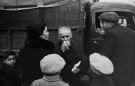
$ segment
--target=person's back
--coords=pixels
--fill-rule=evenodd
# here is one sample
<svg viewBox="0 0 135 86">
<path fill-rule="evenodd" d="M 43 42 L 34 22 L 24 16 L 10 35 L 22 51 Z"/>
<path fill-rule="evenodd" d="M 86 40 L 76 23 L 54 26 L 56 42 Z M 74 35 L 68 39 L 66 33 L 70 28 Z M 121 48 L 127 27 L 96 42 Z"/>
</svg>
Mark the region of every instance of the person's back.
<svg viewBox="0 0 135 86">
<path fill-rule="evenodd" d="M 69 86 L 69 84 L 64 82 L 64 80 L 63 82 L 59 74 L 61 73 L 61 71 L 64 67 L 66 63 L 65 61 L 60 55 L 56 54 L 51 54 L 44 56 L 44 57 L 40 62 L 40 66 L 41 70 L 44 75 L 43 74 L 43 78 L 37 79 L 32 82 L 31 86 Z"/>
<path fill-rule="evenodd" d="M 22 49 L 21 50 L 19 54 L 19 58 L 20 62 L 19 65 L 20 63 L 22 70 L 23 68 L 23 77 L 24 75 L 23 80 L 25 83 L 25 84 L 29 84 L 34 80 L 39 78 L 43 75 L 40 68 L 39 63 L 39 61 L 44 57 L 42 56 L 46 55 L 50 53 L 46 52 L 46 50 L 44 49 L 30 48 L 26 48 L 26 47 Z M 37 57 L 39 58 L 36 58 Z"/>
<path fill-rule="evenodd" d="M 113 29 L 109 31 L 113 31 L 110 33 L 114 34 L 114 37 L 116 37 L 116 41 L 115 39 L 116 44 L 113 50 L 113 55 L 111 55 L 111 58 L 110 58 L 114 64 L 115 67 L 114 78 L 115 76 L 114 81 L 115 79 L 117 83 L 117 79 L 119 79 L 119 83 L 121 83 L 121 85 L 119 86 L 127 86 L 132 83 L 133 77 L 135 74 L 135 70 L 133 65 L 135 65 L 135 57 L 134 59 L 135 55 L 135 33 L 129 28 L 124 27 L 119 25 L 116 25 L 116 26 L 112 28 Z"/>
<path fill-rule="evenodd" d="M 53 81 L 50 77 L 51 80 L 46 79 L 46 80 L 43 78 L 36 80 L 33 82 L 31 86 L 69 86 L 69 85 L 60 79 L 59 80 L 55 79 L 57 80 L 54 79 Z"/>
<path fill-rule="evenodd" d="M 110 76 L 113 72 L 114 71 L 113 62 L 112 64 L 111 60 L 104 56 L 99 54 L 100 53 L 92 53 L 94 54 L 90 54 L 89 59 L 90 64 L 89 73 L 89 77 L 91 77 L 90 83 L 89 86 L 115 86 L 117 85 L 114 85 L 114 81 L 110 78 Z"/>
<path fill-rule="evenodd" d="M 115 86 L 114 81 L 108 76 L 109 77 L 105 76 L 94 75 L 93 73 L 93 78 L 90 82 L 90 85 L 88 86 Z"/>
</svg>

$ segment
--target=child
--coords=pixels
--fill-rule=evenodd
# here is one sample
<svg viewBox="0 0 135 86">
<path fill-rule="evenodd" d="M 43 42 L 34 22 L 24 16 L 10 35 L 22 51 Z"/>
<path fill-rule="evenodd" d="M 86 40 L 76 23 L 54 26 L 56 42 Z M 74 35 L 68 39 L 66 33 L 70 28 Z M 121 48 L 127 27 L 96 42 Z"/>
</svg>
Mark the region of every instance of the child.
<svg viewBox="0 0 135 86">
<path fill-rule="evenodd" d="M 66 64 L 64 60 L 60 55 L 56 54 L 50 54 L 46 56 L 40 61 L 40 64 L 41 70 L 44 74 L 43 78 L 33 81 L 34 82 L 30 85 L 33 86 L 70 86 L 68 84 L 61 80 L 60 75 L 59 75 L 61 70 L 64 68 L 65 64 Z"/>
<path fill-rule="evenodd" d="M 97 53 L 94 53 L 89 56 L 90 66 L 90 74 L 93 76 L 89 76 L 93 78 L 92 79 L 90 82 L 90 86 L 115 86 L 114 83 L 114 82 L 110 77 L 109 75 L 113 73 L 114 69 L 112 62 L 106 57 Z"/>
<path fill-rule="evenodd" d="M 3 66 L 0 71 L 2 78 L 3 76 L 4 82 L 7 82 L 4 84 L 8 83 L 8 86 L 21 86 L 22 75 L 21 72 L 20 68 L 16 65 L 16 55 L 14 51 L 5 51 L 3 54 Z"/>
</svg>

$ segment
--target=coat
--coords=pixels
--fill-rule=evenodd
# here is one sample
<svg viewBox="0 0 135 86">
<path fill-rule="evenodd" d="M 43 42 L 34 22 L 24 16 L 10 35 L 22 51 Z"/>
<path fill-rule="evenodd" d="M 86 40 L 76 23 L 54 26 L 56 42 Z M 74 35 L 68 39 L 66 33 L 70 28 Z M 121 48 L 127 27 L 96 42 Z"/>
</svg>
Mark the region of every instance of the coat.
<svg viewBox="0 0 135 86">
<path fill-rule="evenodd" d="M 93 78 L 90 82 L 89 86 L 115 86 L 113 80 L 109 77 L 105 76 L 93 75 Z"/>
<path fill-rule="evenodd" d="M 69 50 L 68 50 L 64 52 L 61 50 L 61 47 L 62 43 L 60 40 L 56 45 L 55 53 L 59 54 L 62 58 L 63 57 L 66 62 L 66 64 L 64 68 L 61 72 L 62 79 L 67 82 L 72 83 L 76 83 L 76 84 L 81 81 L 78 80 L 80 80 L 80 76 L 84 74 L 87 67 L 86 66 L 87 59 L 83 53 L 82 51 L 81 53 L 81 48 L 80 50 L 76 43 L 72 41 L 71 42 L 71 46 L 69 46 Z M 76 73 L 78 74 L 73 74 L 71 71 L 75 64 L 79 62 L 80 60 L 81 62 L 81 63 L 78 68 L 80 69 L 80 72 Z"/>
<path fill-rule="evenodd" d="M 135 67 L 134 69 L 135 61 L 135 34 L 132 29 L 125 27 L 122 26 L 118 24 L 115 25 L 109 30 L 106 33 L 104 37 L 104 41 L 101 48 L 101 53 L 106 56 L 111 60 L 114 65 L 114 73 L 112 74 L 112 78 L 114 81 L 116 85 L 117 86 L 129 86 L 134 83 L 135 83 Z"/>
<path fill-rule="evenodd" d="M 60 76 L 58 75 L 54 75 L 52 76 L 44 76 L 43 78 L 36 80 L 32 82 L 31 86 L 70 86 L 68 84 L 61 80 Z"/>
<path fill-rule="evenodd" d="M 3 66 L 0 71 L 1 76 L 0 76 L 2 83 L 1 85 L 4 86 L 21 86 L 22 82 L 22 75 L 21 68 L 15 65 L 16 66 L 10 66 L 6 64 L 3 64 Z"/>
<path fill-rule="evenodd" d="M 100 75 L 96 74 L 90 67 L 88 75 L 90 79 L 89 80 L 89 85 L 87 86 L 115 86 L 114 82 L 111 78 L 110 75 L 102 74 Z"/>
<path fill-rule="evenodd" d="M 47 40 L 39 39 L 35 39 L 27 37 L 25 42 L 25 46 L 20 50 L 19 55 L 19 63 L 22 69 L 23 73 L 23 81 L 26 83 L 31 84 L 32 81 L 40 78 L 43 76 L 40 68 L 40 60 L 45 56 L 54 52 L 54 44 L 51 42 Z"/>
</svg>

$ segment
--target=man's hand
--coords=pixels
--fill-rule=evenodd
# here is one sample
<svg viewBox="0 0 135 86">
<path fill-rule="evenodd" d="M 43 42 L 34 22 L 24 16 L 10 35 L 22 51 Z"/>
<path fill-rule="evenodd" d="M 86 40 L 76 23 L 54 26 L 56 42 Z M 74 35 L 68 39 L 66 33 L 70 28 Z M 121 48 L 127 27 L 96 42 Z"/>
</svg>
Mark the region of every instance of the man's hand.
<svg viewBox="0 0 135 86">
<path fill-rule="evenodd" d="M 65 51 L 69 50 L 70 42 L 71 41 L 64 41 L 62 44 L 61 48 L 64 53 Z"/>
<path fill-rule="evenodd" d="M 105 34 L 105 32 L 103 28 L 96 28 L 95 31 L 100 34 Z"/>
</svg>

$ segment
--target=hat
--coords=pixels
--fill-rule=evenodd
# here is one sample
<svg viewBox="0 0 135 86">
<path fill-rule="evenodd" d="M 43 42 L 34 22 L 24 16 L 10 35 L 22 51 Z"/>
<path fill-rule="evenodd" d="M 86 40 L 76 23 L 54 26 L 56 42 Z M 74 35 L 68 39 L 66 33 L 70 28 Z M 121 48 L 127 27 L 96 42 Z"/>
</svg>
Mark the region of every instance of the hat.
<svg viewBox="0 0 135 86">
<path fill-rule="evenodd" d="M 66 63 L 62 57 L 60 55 L 56 54 L 50 54 L 46 56 L 40 61 L 40 64 L 41 70 L 43 73 L 54 74 L 62 70 Z"/>
<path fill-rule="evenodd" d="M 105 12 L 103 13 L 99 16 L 99 18 L 101 21 L 105 21 L 116 22 L 118 22 L 119 18 L 119 15 L 117 13 L 113 12 Z"/>
<path fill-rule="evenodd" d="M 98 53 L 94 53 L 90 55 L 89 58 L 91 68 L 95 73 L 99 75 L 104 74 L 109 74 L 113 73 L 114 69 L 112 62 L 106 57 L 102 55 L 101 55 Z"/>
</svg>

